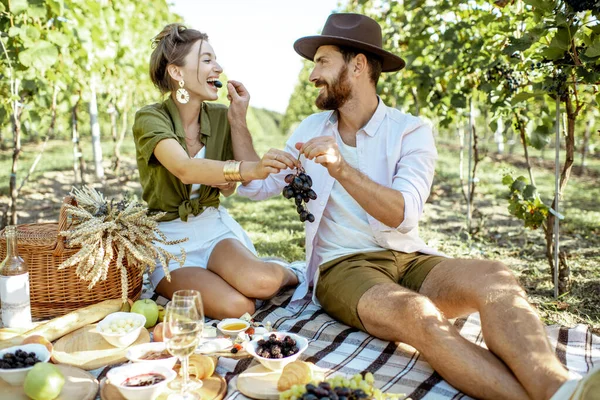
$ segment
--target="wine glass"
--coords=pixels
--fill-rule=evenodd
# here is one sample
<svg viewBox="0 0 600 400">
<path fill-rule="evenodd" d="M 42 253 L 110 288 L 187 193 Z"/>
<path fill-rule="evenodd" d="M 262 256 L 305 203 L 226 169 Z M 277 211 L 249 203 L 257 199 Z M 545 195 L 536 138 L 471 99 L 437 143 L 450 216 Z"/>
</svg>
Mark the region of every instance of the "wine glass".
<svg viewBox="0 0 600 400">
<path fill-rule="evenodd" d="M 172 297 L 172 301 L 177 301 L 181 300 L 193 302 L 196 308 L 198 316 L 198 323 L 200 324 L 199 337 L 199 345 L 202 340 L 202 336 L 204 324 L 204 314 L 202 298 L 200 292 L 196 290 L 178 290 L 173 293 Z M 189 386 L 188 389 L 193 390 L 199 389 L 203 385 L 202 380 L 194 376 L 195 377 L 189 377 L 188 382 Z M 174 389 L 181 383 L 178 381 L 174 381 L 175 384 L 170 386 Z"/>
<path fill-rule="evenodd" d="M 189 357 L 195 350 L 199 342 L 199 332 L 202 326 L 199 322 L 198 314 L 195 303 L 189 299 L 177 299 L 168 304 L 165 311 L 164 324 L 163 331 L 167 349 L 170 354 L 179 358 L 182 366 L 182 382 L 179 394 L 171 394 L 167 400 L 200 400 L 197 395 L 189 392 L 188 376 Z"/>
</svg>

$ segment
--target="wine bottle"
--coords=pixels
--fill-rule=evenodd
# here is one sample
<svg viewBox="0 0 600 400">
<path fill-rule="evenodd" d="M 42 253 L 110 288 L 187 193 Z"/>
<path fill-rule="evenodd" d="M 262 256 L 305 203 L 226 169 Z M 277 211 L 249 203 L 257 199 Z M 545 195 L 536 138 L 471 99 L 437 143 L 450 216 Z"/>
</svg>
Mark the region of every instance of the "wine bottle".
<svg viewBox="0 0 600 400">
<path fill-rule="evenodd" d="M 7 249 L 6 257 L 0 265 L 0 296 L 2 316 L 2 320 L 4 327 L 15 328 L 29 328 L 32 324 L 30 301 L 29 278 L 28 266 L 18 254 L 16 225 L 8 225 L 5 230 Z"/>
</svg>

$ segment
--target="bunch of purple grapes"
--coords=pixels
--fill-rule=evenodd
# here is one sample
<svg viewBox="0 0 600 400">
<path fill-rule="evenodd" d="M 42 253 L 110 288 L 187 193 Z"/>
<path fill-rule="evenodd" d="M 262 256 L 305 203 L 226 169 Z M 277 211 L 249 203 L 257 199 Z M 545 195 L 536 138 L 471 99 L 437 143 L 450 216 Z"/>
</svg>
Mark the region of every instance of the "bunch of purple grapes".
<svg viewBox="0 0 600 400">
<path fill-rule="evenodd" d="M 289 174 L 285 177 L 285 181 L 288 185 L 284 187 L 282 194 L 286 199 L 294 199 L 296 205 L 296 209 L 299 215 L 301 223 L 307 221 L 312 223 L 315 219 L 314 215 L 308 211 L 306 204 L 311 200 L 317 199 L 317 194 L 312 188 L 312 180 L 309 175 L 306 174 L 303 168 L 296 169 L 296 174 Z"/>
</svg>

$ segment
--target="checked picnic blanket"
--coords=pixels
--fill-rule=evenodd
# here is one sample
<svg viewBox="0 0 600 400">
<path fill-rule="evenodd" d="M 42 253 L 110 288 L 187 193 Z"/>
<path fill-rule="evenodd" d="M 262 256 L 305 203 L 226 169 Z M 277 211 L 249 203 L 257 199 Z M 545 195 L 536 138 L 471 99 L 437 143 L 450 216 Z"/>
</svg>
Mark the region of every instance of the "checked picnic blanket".
<svg viewBox="0 0 600 400">
<path fill-rule="evenodd" d="M 292 332 L 308 338 L 309 346 L 301 358 L 329 371 L 326 378 L 339 373 L 352 376 L 353 374 L 371 371 L 376 379 L 375 386 L 388 393 L 402 393 L 414 400 L 423 399 L 470 399 L 443 380 L 412 347 L 380 340 L 363 332 L 336 321 L 311 302 L 309 296 L 301 307 L 288 307 L 293 288 L 264 303 L 254 316 L 255 321 L 265 322 L 270 321 L 275 330 Z M 559 359 L 572 373 L 584 375 L 592 368 L 600 364 L 600 336 L 593 335 L 587 325 L 577 325 L 571 328 L 555 325 L 547 327 L 548 337 Z M 217 371 L 228 380 L 228 399 L 247 399 L 236 388 L 236 376 L 257 362 L 252 359 L 237 360 L 220 358 Z M 463 337 L 476 344 L 484 345 L 480 325 L 479 314 L 472 314 L 468 318 L 456 319 L 454 324 Z"/>
<path fill-rule="evenodd" d="M 296 333 L 309 339 L 309 346 L 301 358 L 329 371 L 325 377 L 341 374 L 351 376 L 355 374 L 369 371 L 373 373 L 376 379 L 375 386 L 389 393 L 401 393 L 414 400 L 470 399 L 470 397 L 455 389 L 443 380 L 413 348 L 407 345 L 383 341 L 336 321 L 311 302 L 309 294 L 302 306 L 293 308 L 288 306 L 294 289 L 289 289 L 261 305 L 254 315 L 254 320 L 265 323 L 269 321 L 276 330 Z M 584 375 L 592 368 L 600 364 L 600 337 L 593 334 L 586 325 L 577 325 L 570 328 L 555 325 L 546 327 L 550 342 L 560 360 L 573 374 Z M 242 400 L 247 398 L 238 391 L 236 386 L 237 376 L 246 369 L 258 363 L 251 358 L 237 360 L 221 357 L 217 367 L 217 372 L 227 379 L 228 385 L 227 400 Z M 474 343 L 484 346 L 478 314 L 472 314 L 468 318 L 456 319 L 454 324 L 463 337 Z M 142 298 L 154 298 L 159 304 L 166 304 L 167 300 L 155 294 L 147 286 Z M 101 379 L 109 368 L 104 368 L 89 372 Z"/>
</svg>

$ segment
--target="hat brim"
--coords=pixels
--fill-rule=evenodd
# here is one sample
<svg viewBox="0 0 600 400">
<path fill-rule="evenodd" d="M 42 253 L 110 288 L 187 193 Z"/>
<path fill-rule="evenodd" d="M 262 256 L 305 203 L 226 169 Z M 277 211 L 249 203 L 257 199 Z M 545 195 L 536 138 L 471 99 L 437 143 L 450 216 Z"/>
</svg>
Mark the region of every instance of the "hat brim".
<svg viewBox="0 0 600 400">
<path fill-rule="evenodd" d="M 325 45 L 347 46 L 373 54 L 380 57 L 382 61 L 382 72 L 392 72 L 400 70 L 405 67 L 405 62 L 402 58 L 380 48 L 366 43 L 342 37 L 323 35 L 317 35 L 300 38 L 296 41 L 293 46 L 296 52 L 304 58 L 314 61 L 314 57 L 319 47 Z"/>
</svg>

